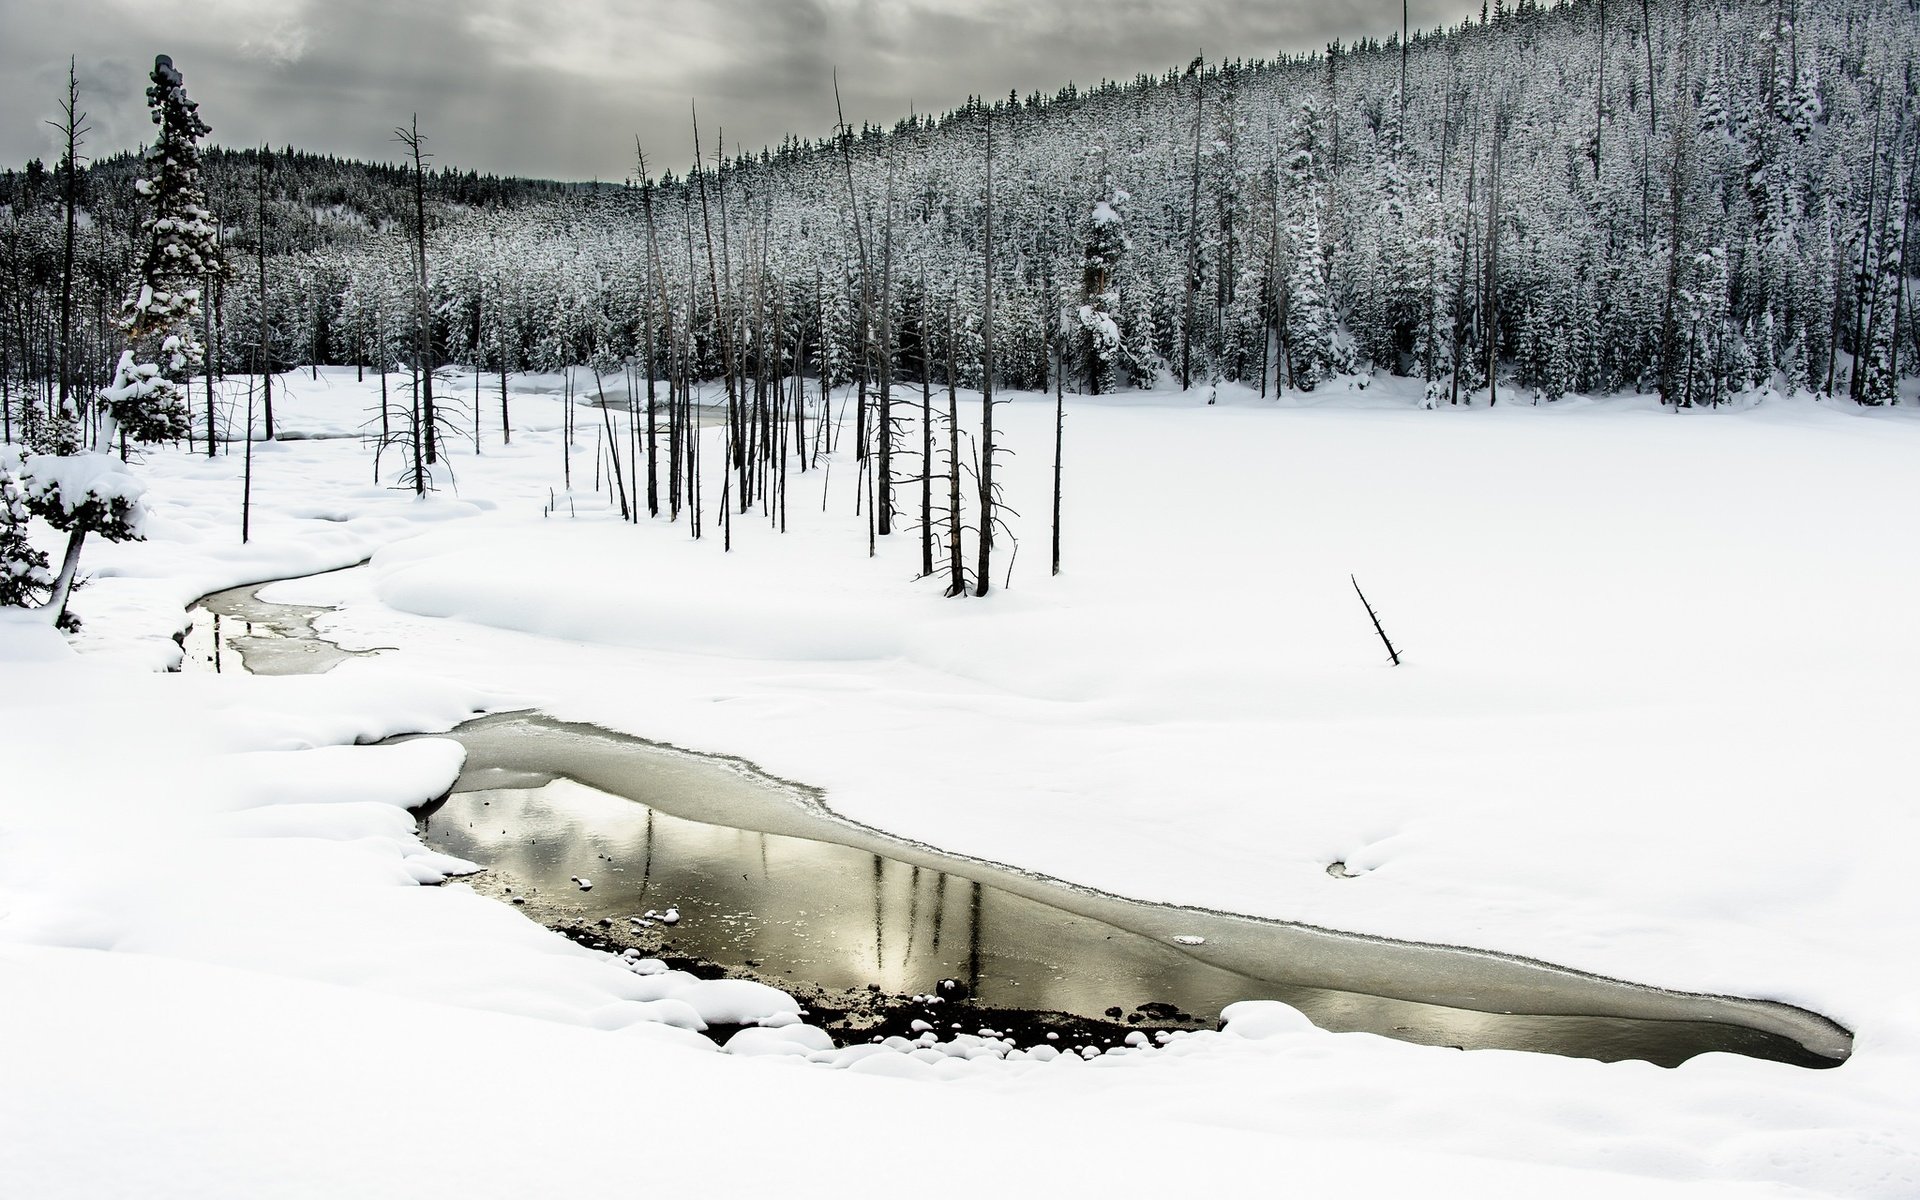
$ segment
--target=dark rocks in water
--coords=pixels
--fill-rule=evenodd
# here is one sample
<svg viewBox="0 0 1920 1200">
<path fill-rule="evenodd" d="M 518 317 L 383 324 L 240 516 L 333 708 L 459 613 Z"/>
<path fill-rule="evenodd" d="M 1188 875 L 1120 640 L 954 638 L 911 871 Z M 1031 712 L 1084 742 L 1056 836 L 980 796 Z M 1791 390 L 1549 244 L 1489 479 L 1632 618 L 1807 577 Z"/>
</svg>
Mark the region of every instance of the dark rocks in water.
<svg viewBox="0 0 1920 1200">
<path fill-rule="evenodd" d="M 936 991 L 942 999 L 954 1001 L 966 1000 L 970 994 L 967 986 L 955 979 L 947 978 L 939 981 L 936 986 Z"/>
<path fill-rule="evenodd" d="M 1110 1018 L 1117 1020 L 1123 1017 L 1124 1011 L 1120 1006 L 1111 1006 L 1104 1010 L 1105 1015 Z"/>
<path fill-rule="evenodd" d="M 899 1036 L 914 1039 L 927 1029 L 990 1029 L 1021 1047 L 1098 1043 L 1112 1045 L 1131 1030 L 1127 1027 L 1058 1011 L 977 1006 L 965 999 L 965 985 L 949 979 L 946 996 L 889 993 L 875 982 L 840 990 L 754 972 L 732 970 L 698 957 L 676 953 L 665 947 L 634 946 L 635 931 L 605 928 L 540 910 L 532 914 L 561 934 L 583 946 L 616 954 L 632 949 L 701 978 L 745 977 L 786 990 L 800 1002 L 809 1022 L 827 1031 L 839 1046 Z M 1174 1029 L 1215 1028 L 1214 1023 L 1188 1020 Z M 708 1030 L 708 1037 L 721 1041 L 734 1029 L 719 1027 Z M 1146 1028 L 1165 1032 L 1149 1021 Z"/>
</svg>

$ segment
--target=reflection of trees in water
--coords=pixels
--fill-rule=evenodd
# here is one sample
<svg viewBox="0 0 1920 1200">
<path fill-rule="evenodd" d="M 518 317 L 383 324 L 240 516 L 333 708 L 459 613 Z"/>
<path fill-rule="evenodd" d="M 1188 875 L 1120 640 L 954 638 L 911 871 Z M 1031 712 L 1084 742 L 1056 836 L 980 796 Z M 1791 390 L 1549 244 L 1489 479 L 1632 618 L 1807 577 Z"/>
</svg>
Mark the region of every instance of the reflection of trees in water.
<svg viewBox="0 0 1920 1200">
<path fill-rule="evenodd" d="M 1791 1044 L 1771 1035 L 1692 1021 L 1486 1014 L 1243 976 L 1198 962 L 1175 947 L 974 881 L 841 845 L 691 822 L 575 784 L 536 789 L 459 793 L 422 827 L 434 848 L 487 864 L 519 893 L 529 887 L 590 920 L 604 915 L 618 922 L 654 907 L 681 906 L 682 924 L 657 928 L 672 950 L 736 968 L 752 962 L 763 972 L 834 989 L 878 985 L 891 993 L 931 992 L 942 978 L 961 979 L 976 1002 L 992 1007 L 1059 1010 L 1097 1018 L 1107 1009 L 1159 1001 L 1206 1018 L 1234 999 L 1285 999 L 1325 1028 L 1369 1030 L 1433 1044 L 1522 1048 L 1671 1062 L 1715 1048 L 1798 1062 Z M 594 891 L 580 894 L 567 880 L 572 873 L 594 878 Z"/>
<path fill-rule="evenodd" d="M 654 846 L 654 810 L 647 808 L 646 813 L 643 846 L 641 887 L 639 893 L 639 898 L 644 899 L 651 880 Z"/>
<path fill-rule="evenodd" d="M 970 892 L 969 907 L 968 984 L 969 994 L 979 995 L 981 979 L 981 944 L 982 886 L 976 881 L 969 881 Z"/>
<path fill-rule="evenodd" d="M 906 925 L 906 943 L 902 953 L 901 963 L 904 968 L 910 963 L 917 934 L 920 914 L 920 881 L 921 871 L 918 865 L 911 865 L 910 870 L 909 885 L 909 898 Z"/>
<path fill-rule="evenodd" d="M 937 954 L 940 947 L 946 899 L 946 891 L 948 876 L 944 873 L 936 873 L 935 882 L 936 891 L 931 940 L 932 951 Z"/>
<path fill-rule="evenodd" d="M 877 970 L 884 971 L 885 898 L 884 893 L 884 862 L 881 856 L 873 854 L 872 861 L 874 927 L 874 962 Z"/>
<path fill-rule="evenodd" d="M 652 908 L 681 907 L 681 925 L 655 928 L 671 949 L 726 965 L 753 959 L 761 969 L 829 987 L 860 987 L 873 982 L 893 991 L 931 991 L 940 978 L 961 978 L 975 997 L 991 1002 L 1084 1010 L 1097 997 L 1096 1013 L 1120 997 L 1188 999 L 1176 975 L 1194 963 L 1148 939 L 1119 931 L 959 876 L 835 844 L 689 821 L 578 784 L 563 782 L 541 788 L 459 793 L 425 831 L 437 848 L 484 863 L 522 892 L 530 888 L 584 916 L 623 922 Z M 988 945 L 987 908 L 991 908 L 1005 945 Z M 594 879 L 594 891 L 582 894 L 568 880 L 573 874 Z M 1071 975 L 1055 964 L 1073 963 Z"/>
</svg>

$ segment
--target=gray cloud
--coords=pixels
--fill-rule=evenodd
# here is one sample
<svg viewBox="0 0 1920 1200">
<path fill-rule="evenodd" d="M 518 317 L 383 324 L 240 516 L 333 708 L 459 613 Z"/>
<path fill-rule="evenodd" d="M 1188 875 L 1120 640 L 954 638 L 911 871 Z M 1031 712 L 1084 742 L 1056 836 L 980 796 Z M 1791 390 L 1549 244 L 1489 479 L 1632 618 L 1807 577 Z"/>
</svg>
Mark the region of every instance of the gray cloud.
<svg viewBox="0 0 1920 1200">
<path fill-rule="evenodd" d="M 1398 12 L 1382 4 L 1376 21 L 1364 21 L 1342 0 L 1302 0 L 1280 5 L 1243 0 L 1104 0 L 1099 6 L 1016 0 L 168 0 L 0 0 L 0 163 L 52 155 L 53 133 L 42 122 L 55 114 L 69 54 L 76 58 L 97 154 L 133 147 L 149 134 L 142 93 L 152 53 L 171 53 L 223 145 L 289 144 L 356 157 L 396 158 L 390 131 L 416 111 L 439 162 L 483 170 L 573 179 L 625 177 L 637 134 L 655 161 L 677 167 L 691 159 L 688 101 L 699 100 L 703 126 L 725 127 L 728 144 L 758 147 L 791 132 L 818 137 L 834 124 L 832 74 L 837 65 L 849 120 L 889 122 L 909 109 L 944 111 L 973 94 L 997 96 L 1162 71 L 1195 55 L 1255 57 L 1396 31 Z M 1456 20 L 1478 6 L 1458 0 L 1419 0 L 1411 6 L 1416 26 Z"/>
</svg>

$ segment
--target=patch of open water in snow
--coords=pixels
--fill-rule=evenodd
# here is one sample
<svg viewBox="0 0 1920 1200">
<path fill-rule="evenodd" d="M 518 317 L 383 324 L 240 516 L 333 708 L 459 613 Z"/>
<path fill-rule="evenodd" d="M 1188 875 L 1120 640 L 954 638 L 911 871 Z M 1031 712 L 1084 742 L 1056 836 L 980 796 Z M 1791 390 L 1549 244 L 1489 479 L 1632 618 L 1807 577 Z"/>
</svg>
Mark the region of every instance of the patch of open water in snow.
<svg viewBox="0 0 1920 1200">
<path fill-rule="evenodd" d="M 1204 1024 L 1237 1000 L 1280 999 L 1326 1030 L 1371 1032 L 1423 1044 L 1531 1050 L 1611 1060 L 1634 1058 L 1671 1066 L 1702 1052 L 1724 1051 L 1807 1066 L 1832 1066 L 1850 1053 L 1851 1035 L 1818 1015 L 1777 1003 L 1663 991 L 1490 952 L 1364 937 L 1296 924 L 1125 899 L 1001 865 L 954 855 L 840 818 L 811 789 L 766 775 L 742 761 L 693 753 L 602 729 L 518 711 L 475 719 L 450 732 L 469 752 L 453 796 L 423 818 L 423 837 L 437 850 L 480 863 L 549 921 L 557 915 L 658 937 L 672 952 L 779 982 L 845 989 L 875 986 L 890 994 L 932 993 L 942 979 L 960 980 L 980 1006 L 1104 1018 L 1114 1010 L 1180 1011 Z M 242 653 L 249 671 L 276 674 L 324 671 L 349 655 L 313 633 L 315 609 L 264 602 L 246 587 L 204 599 L 186 643 L 189 668 L 229 669 Z"/>
</svg>

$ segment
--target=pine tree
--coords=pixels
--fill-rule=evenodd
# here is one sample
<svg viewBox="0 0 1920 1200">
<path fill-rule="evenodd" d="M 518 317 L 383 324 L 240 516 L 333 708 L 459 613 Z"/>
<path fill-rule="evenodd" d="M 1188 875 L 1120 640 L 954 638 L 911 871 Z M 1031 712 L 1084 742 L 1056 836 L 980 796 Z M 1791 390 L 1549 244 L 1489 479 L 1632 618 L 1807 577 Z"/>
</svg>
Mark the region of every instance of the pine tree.
<svg viewBox="0 0 1920 1200">
<path fill-rule="evenodd" d="M 25 529 L 30 516 L 27 492 L 18 474 L 19 463 L 6 451 L 0 449 L 0 607 L 29 607 L 40 603 L 53 583 L 47 556 L 31 544 Z"/>
<path fill-rule="evenodd" d="M 1321 192 L 1316 155 L 1319 144 L 1319 113 L 1317 104 L 1311 99 L 1302 104 L 1292 126 L 1292 151 L 1286 165 L 1288 194 L 1286 236 L 1289 262 L 1286 333 L 1291 365 L 1291 383 L 1303 390 L 1310 390 L 1334 374 L 1337 358 L 1335 319 L 1329 300 L 1327 262 L 1322 243 Z"/>
<path fill-rule="evenodd" d="M 1099 196 L 1091 206 L 1083 223 L 1083 301 L 1077 311 L 1084 357 L 1084 375 L 1089 391 L 1097 395 L 1114 387 L 1114 368 L 1123 356 L 1123 336 L 1117 320 L 1121 301 L 1114 282 L 1127 248 L 1123 214 L 1129 194 L 1115 186 L 1103 170 Z"/>
<path fill-rule="evenodd" d="M 99 393 L 113 420 L 130 441 L 149 443 L 183 437 L 188 421 L 183 381 L 204 355 L 194 329 L 200 314 L 201 283 L 220 263 L 216 228 L 199 183 L 200 157 L 197 142 L 210 131 L 185 89 L 183 78 L 166 55 L 157 56 L 148 93 L 152 121 L 161 128 L 154 145 L 144 155 L 149 174 L 134 185 L 151 206 L 142 224 L 146 245 L 137 283 L 123 306 L 122 318 L 129 345 L 121 357 L 113 385 Z"/>
<path fill-rule="evenodd" d="M 179 438 L 189 428 L 184 381 L 203 356 L 193 328 L 200 312 L 200 282 L 218 266 L 216 231 L 199 184 L 199 140 L 210 131 L 187 93 L 180 73 L 165 55 L 156 58 L 147 95 L 158 136 L 143 158 L 148 172 L 134 187 L 151 205 L 142 223 L 145 246 L 138 276 L 121 311 L 126 341 L 112 383 L 96 395 L 97 425 L 91 451 L 30 455 L 23 470 L 30 509 L 69 537 L 61 567 L 41 608 L 63 623 L 83 546 L 90 532 L 112 541 L 140 539 L 144 515 L 141 484 L 113 457 L 114 446 Z"/>
<path fill-rule="evenodd" d="M 1125 348 L 1125 363 L 1129 383 L 1136 388 L 1149 389 L 1157 385 L 1160 373 L 1166 365 L 1159 349 L 1158 326 L 1151 297 L 1144 292 L 1135 299 L 1132 318 L 1128 325 L 1130 335 Z"/>
<path fill-rule="evenodd" d="M 1874 406 L 1897 403 L 1897 381 L 1894 375 L 1896 352 L 1899 259 L 1899 248 L 1905 239 L 1904 213 L 1906 205 L 1905 196 L 1896 185 L 1885 202 L 1890 216 L 1878 241 L 1878 265 L 1867 280 L 1866 325 L 1863 345 L 1856 367 L 1859 378 L 1858 402 Z"/>
</svg>

